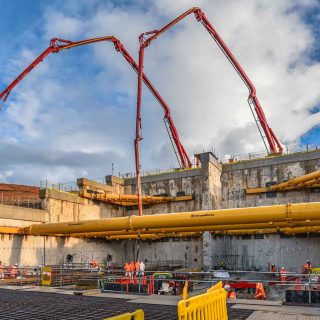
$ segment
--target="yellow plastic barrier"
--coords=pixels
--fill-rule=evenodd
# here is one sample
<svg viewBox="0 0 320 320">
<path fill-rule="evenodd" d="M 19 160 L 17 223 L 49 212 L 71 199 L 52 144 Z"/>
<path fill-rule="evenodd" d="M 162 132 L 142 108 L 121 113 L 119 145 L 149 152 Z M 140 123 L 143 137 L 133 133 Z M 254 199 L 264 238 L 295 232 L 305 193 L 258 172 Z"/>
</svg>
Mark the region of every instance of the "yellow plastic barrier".
<svg viewBox="0 0 320 320">
<path fill-rule="evenodd" d="M 182 296 L 182 300 L 187 300 L 188 298 L 188 281 L 186 281 L 183 289 Z"/>
<path fill-rule="evenodd" d="M 196 296 L 190 298 L 186 300 L 181 300 L 178 304 L 178 320 L 228 320 L 227 311 L 227 307 L 226 302 L 227 298 L 225 289 L 222 288 L 222 284 L 220 281 L 219 283 L 207 290 L 207 292 L 203 294 Z"/>
<path fill-rule="evenodd" d="M 139 309 L 132 313 L 127 313 L 120 315 L 105 319 L 106 320 L 144 320 L 144 314 L 143 310 Z"/>
</svg>

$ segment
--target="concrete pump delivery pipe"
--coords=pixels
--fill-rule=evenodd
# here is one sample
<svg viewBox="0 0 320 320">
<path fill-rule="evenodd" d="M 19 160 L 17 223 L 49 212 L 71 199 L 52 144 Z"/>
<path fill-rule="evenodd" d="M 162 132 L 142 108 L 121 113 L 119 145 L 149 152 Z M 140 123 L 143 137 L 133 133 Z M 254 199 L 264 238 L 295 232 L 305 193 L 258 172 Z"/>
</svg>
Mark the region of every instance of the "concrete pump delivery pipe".
<svg viewBox="0 0 320 320">
<path fill-rule="evenodd" d="M 113 218 L 98 220 L 90 220 L 73 222 L 55 223 L 32 225 L 26 230 L 26 233 L 35 235 L 58 234 L 67 234 L 85 232 L 120 231 L 122 230 L 143 229 L 170 228 L 201 226 L 238 225 L 245 224 L 268 223 L 286 222 L 289 228 L 291 222 L 300 221 L 305 221 L 320 220 L 320 202 L 305 203 L 278 205 L 271 206 L 214 210 L 190 212 L 165 214 L 142 216 L 133 216 Z"/>
</svg>

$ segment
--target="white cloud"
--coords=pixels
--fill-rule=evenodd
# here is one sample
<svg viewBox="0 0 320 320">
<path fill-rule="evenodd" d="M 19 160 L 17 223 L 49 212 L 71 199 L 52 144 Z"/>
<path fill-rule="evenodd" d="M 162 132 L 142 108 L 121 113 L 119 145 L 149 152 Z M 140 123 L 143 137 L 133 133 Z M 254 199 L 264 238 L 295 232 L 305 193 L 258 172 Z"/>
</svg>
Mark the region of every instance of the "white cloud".
<svg viewBox="0 0 320 320">
<path fill-rule="evenodd" d="M 42 39 L 46 45 L 52 37 L 56 36 L 73 40 L 106 35 L 116 35 L 137 60 L 139 34 L 162 26 L 192 6 L 200 6 L 241 64 L 257 88 L 258 96 L 271 126 L 281 141 L 288 144 L 298 141 L 303 134 L 319 123 L 319 113 L 310 114 L 309 110 L 320 101 L 319 83 L 320 77 L 320 62 L 311 62 L 308 55 L 315 42 L 315 35 L 299 14 L 306 8 L 317 5 L 317 1 L 273 1 L 249 0 L 181 1 L 159 0 L 152 3 L 140 1 L 138 6 L 112 5 L 94 1 L 95 11 L 84 2 L 71 1 L 66 4 L 45 11 Z M 133 146 L 136 99 L 136 76 L 120 54 L 116 54 L 112 44 L 97 44 L 89 48 L 74 49 L 75 53 L 62 52 L 57 56 L 50 58 L 30 74 L 16 90 L 5 116 L 6 122 L 0 130 L 0 135 L 6 137 L 14 136 L 21 143 L 35 145 L 44 152 L 47 148 L 61 155 L 79 151 L 101 160 L 101 154 L 114 153 L 112 161 L 117 163 L 116 155 L 120 157 L 119 171 L 133 170 Z M 183 143 L 191 155 L 194 150 L 215 149 L 219 155 L 250 152 L 263 150 L 263 145 L 247 103 L 247 89 L 208 33 L 192 15 L 152 43 L 145 53 L 145 71 L 171 107 L 173 117 Z M 162 122 L 163 112 L 144 87 L 143 114 L 143 127 L 144 139 L 141 143 L 142 163 L 144 168 L 171 165 L 175 159 Z M 81 175 L 85 172 L 90 176 L 98 172 L 105 173 L 107 167 L 98 162 L 99 167 L 90 167 L 90 161 L 86 161 L 86 166 L 80 166 L 75 169 L 66 162 L 58 174 L 47 164 L 31 170 L 34 176 L 60 177 Z M 30 51 L 26 50 L 15 56 L 6 69 L 6 78 L 45 48 L 36 47 Z M 18 166 L 14 170 L 17 178 L 22 169 Z"/>
</svg>

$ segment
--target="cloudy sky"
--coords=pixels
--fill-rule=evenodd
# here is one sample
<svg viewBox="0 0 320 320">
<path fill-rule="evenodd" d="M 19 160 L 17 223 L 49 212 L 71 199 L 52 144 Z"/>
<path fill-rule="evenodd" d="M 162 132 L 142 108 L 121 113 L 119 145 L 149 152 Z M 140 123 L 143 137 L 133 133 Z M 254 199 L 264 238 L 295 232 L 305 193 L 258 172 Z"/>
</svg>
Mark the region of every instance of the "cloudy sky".
<svg viewBox="0 0 320 320">
<path fill-rule="evenodd" d="M 258 95 L 270 125 L 284 145 L 320 142 L 318 126 L 320 118 L 320 2 L 316 0 L 209 0 L 205 1 L 137 0 L 133 1 L 83 0 L 40 1 L 32 0 L 0 0 L 1 9 L 0 30 L 1 47 L 0 56 L 0 92 L 4 89 L 24 68 L 48 46 L 51 38 L 56 37 L 77 41 L 83 39 L 113 34 L 120 39 L 136 60 L 138 55 L 138 34 L 159 28 L 193 5 L 201 7 L 235 55 L 256 86 Z M 111 173 L 112 162 L 116 173 L 134 171 L 134 141 L 137 77 L 128 64 L 109 42 L 81 47 L 51 55 L 25 78 L 12 93 L 7 103 L 0 113 L 0 182 L 31 184 L 38 185 L 40 180 L 69 181 L 81 176 L 98 178 Z M 261 151 L 264 147 L 247 104 L 247 89 L 202 25 L 191 16 L 146 48 L 145 71 L 170 106 L 180 137 L 190 156 L 196 151 L 213 150 L 220 155 Z M 163 121 L 163 110 L 145 88 L 142 108 L 143 126 L 141 148 L 142 169 L 173 166 L 177 164 Z"/>
</svg>

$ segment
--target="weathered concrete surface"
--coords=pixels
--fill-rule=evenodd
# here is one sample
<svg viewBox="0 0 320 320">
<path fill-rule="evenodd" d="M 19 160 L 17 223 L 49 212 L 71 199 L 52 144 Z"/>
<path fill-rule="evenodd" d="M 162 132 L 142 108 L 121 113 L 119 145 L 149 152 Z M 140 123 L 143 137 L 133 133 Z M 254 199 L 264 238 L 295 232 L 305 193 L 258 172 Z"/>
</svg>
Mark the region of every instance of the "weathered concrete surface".
<svg viewBox="0 0 320 320">
<path fill-rule="evenodd" d="M 224 208 L 271 205 L 276 204 L 320 201 L 319 193 L 316 193 L 309 189 L 298 191 L 277 192 L 275 198 L 268 198 L 267 194 L 246 195 L 245 190 L 249 188 L 265 187 L 269 183 L 280 183 L 308 173 L 313 172 L 320 169 L 320 150 L 316 150 L 308 153 L 301 153 L 279 157 L 269 158 L 261 160 L 254 160 L 241 163 L 223 165 L 223 172 L 221 176 L 222 192 L 222 207 Z"/>
<path fill-rule="evenodd" d="M 148 264 L 157 264 L 158 261 L 162 262 L 167 261 L 170 266 L 171 261 L 172 262 L 180 261 L 182 268 L 190 268 L 201 269 L 203 264 L 202 251 L 202 238 L 177 238 L 173 239 L 168 239 L 161 241 L 142 241 L 140 245 L 139 257 L 142 261 L 146 259 Z M 125 254 L 128 258 L 132 257 L 132 244 L 130 240 Z"/>
<path fill-rule="evenodd" d="M 72 221 L 87 220 L 100 219 L 119 216 L 123 216 L 125 208 L 118 208 L 109 204 L 92 200 L 82 198 L 77 195 L 75 195 L 64 192 L 53 190 L 48 190 L 42 190 L 41 198 L 43 198 L 42 202 L 43 208 L 47 210 L 49 214 L 49 222 L 61 222 Z"/>
<path fill-rule="evenodd" d="M 0 219 L 19 220 L 26 221 L 39 222 L 43 222 L 48 221 L 48 214 L 49 213 L 44 210 L 35 209 L 20 207 L 15 206 L 3 205 L 0 204 Z"/>
<path fill-rule="evenodd" d="M 253 236 L 216 236 L 212 238 L 211 245 L 212 266 L 225 266 L 234 270 L 253 270 L 268 271 L 268 266 L 275 264 L 278 268 L 284 266 L 289 271 L 300 272 L 303 265 L 308 258 L 313 265 L 320 266 L 320 243 L 319 238 L 298 237 L 282 238 L 280 234 L 265 234 L 262 239 L 258 239 Z"/>
<path fill-rule="evenodd" d="M 124 254 L 124 244 L 117 242 L 107 242 L 103 240 L 87 240 L 75 238 L 45 237 L 41 236 L 5 235 L 0 235 L 0 260 L 6 265 L 12 265 L 17 263 L 21 266 L 31 266 L 47 264 L 58 264 L 66 260 L 66 254 L 74 254 L 74 262 L 89 263 L 94 258 L 101 263 L 110 253 L 114 258 L 114 262 L 122 263 L 125 259 Z M 45 262 L 44 259 L 44 251 L 45 253 Z"/>
</svg>

